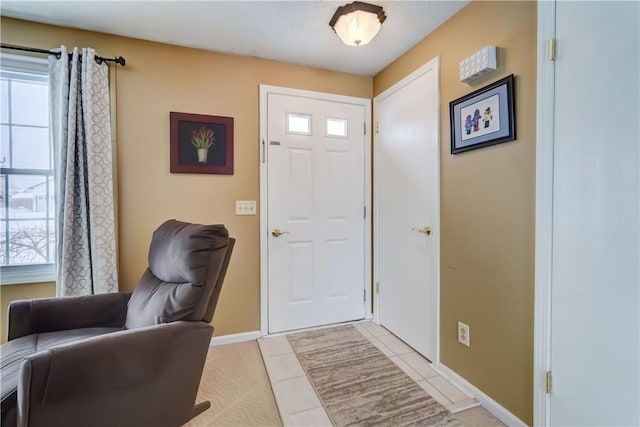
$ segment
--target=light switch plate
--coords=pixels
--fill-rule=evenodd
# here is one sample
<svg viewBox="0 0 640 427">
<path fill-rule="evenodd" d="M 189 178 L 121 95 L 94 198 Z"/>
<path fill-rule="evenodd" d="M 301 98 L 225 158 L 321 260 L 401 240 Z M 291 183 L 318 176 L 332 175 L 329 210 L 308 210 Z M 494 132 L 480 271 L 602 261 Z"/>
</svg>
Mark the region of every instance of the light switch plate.
<svg viewBox="0 0 640 427">
<path fill-rule="evenodd" d="M 236 201 L 236 215 L 256 215 L 256 201 Z"/>
</svg>

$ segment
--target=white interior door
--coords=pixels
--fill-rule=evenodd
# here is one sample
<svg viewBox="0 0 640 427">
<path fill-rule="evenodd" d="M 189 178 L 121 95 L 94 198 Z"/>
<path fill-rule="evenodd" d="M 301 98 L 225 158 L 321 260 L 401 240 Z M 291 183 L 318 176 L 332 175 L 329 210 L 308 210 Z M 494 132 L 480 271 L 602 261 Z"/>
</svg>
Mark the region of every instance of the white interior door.
<svg viewBox="0 0 640 427">
<path fill-rule="evenodd" d="M 374 99 L 374 118 L 376 123 L 375 146 L 376 229 L 377 243 L 376 268 L 379 287 L 378 320 L 384 326 L 430 360 L 437 361 L 439 239 L 439 137 L 438 133 L 439 105 L 438 78 L 439 66 L 436 58 Z"/>
<path fill-rule="evenodd" d="M 551 234 L 550 285 L 536 290 L 550 295 L 549 311 L 536 320 L 539 326 L 550 320 L 548 366 L 553 378 L 547 409 L 536 419 L 536 424 L 558 426 L 640 426 L 640 157 L 638 119 L 640 115 L 640 35 L 639 30 L 640 6 L 639 2 L 560 2 L 555 3 L 555 30 L 558 46 L 555 66 L 555 92 L 547 107 L 554 107 L 555 132 L 552 138 L 541 142 L 541 150 L 552 147 L 552 172 L 547 174 L 551 183 L 545 197 L 551 199 L 551 223 L 546 225 Z M 545 254 L 535 262 L 542 268 L 547 263 Z M 553 10 L 549 9 L 550 15 L 541 15 L 541 19 L 553 18 Z M 546 205 L 546 198 L 538 202 Z"/>
<path fill-rule="evenodd" d="M 267 127 L 268 199 L 268 329 L 270 333 L 360 319 L 364 318 L 365 272 L 365 106 L 307 97 L 268 93 L 267 97 L 268 111 Z"/>
</svg>

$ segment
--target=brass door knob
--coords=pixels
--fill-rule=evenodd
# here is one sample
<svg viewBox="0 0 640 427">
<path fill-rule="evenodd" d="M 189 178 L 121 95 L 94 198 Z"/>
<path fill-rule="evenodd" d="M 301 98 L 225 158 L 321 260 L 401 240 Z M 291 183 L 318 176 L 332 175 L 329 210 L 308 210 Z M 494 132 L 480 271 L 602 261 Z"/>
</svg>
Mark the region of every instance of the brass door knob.
<svg viewBox="0 0 640 427">
<path fill-rule="evenodd" d="M 429 235 L 431 234 L 431 230 L 429 227 L 425 226 L 419 229 L 413 228 L 412 227 L 412 231 L 415 231 L 422 234 Z"/>
<path fill-rule="evenodd" d="M 271 235 L 272 233 L 272 236 L 277 238 L 285 234 L 289 234 L 289 232 L 287 231 L 282 231 L 276 228 L 277 229 L 272 230 Z"/>
</svg>

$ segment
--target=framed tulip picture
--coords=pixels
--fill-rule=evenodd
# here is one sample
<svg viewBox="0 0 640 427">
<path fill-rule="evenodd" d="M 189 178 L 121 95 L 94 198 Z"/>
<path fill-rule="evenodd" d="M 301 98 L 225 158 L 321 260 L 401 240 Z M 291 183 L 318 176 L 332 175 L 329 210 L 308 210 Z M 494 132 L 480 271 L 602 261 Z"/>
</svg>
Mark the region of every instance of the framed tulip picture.
<svg viewBox="0 0 640 427">
<path fill-rule="evenodd" d="M 514 76 L 510 75 L 502 79 L 460 98 L 450 102 L 451 146 L 451 154 L 456 154 L 488 146 L 515 140 L 514 81 Z"/>
<path fill-rule="evenodd" d="M 230 117 L 216 116 L 170 112 L 170 173 L 196 173 L 233 175 L 233 131 L 234 119 Z"/>
</svg>

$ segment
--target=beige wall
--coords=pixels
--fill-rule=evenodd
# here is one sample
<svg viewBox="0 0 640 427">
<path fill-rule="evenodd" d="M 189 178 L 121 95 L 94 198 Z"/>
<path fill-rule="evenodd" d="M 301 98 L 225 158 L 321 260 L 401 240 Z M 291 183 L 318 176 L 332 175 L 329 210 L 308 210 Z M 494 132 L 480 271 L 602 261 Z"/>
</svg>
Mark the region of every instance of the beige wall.
<svg viewBox="0 0 640 427">
<path fill-rule="evenodd" d="M 536 2 L 472 2 L 374 78 L 374 97 L 433 57 L 440 56 L 441 200 L 441 361 L 486 393 L 527 423 L 532 424 L 532 391 L 534 260 L 535 108 L 536 101 Z M 449 102 L 512 73 L 516 76 L 515 92 L 517 137 L 516 141 L 451 156 L 450 149 Z M 498 70 L 470 86 L 459 81 L 458 62 L 486 45 L 498 46 Z M 457 343 L 456 325 L 459 319 L 470 326 L 471 348 Z"/>
<path fill-rule="evenodd" d="M 235 216 L 235 200 L 259 200 L 259 84 L 275 85 L 361 97 L 372 98 L 372 78 L 245 57 L 208 52 L 104 34 L 28 22 L 2 17 L 0 35 L 4 43 L 46 48 L 52 48 L 64 44 L 68 46 L 93 47 L 103 56 L 123 55 L 128 62 L 125 68 L 114 68 L 117 86 L 119 244 L 120 290 L 132 291 L 147 264 L 146 258 L 151 234 L 160 223 L 169 218 L 205 223 L 224 223 L 238 240 L 214 320 L 215 336 L 259 330 L 259 216 Z M 182 174 L 169 174 L 169 111 L 235 117 L 234 176 Z"/>
</svg>

